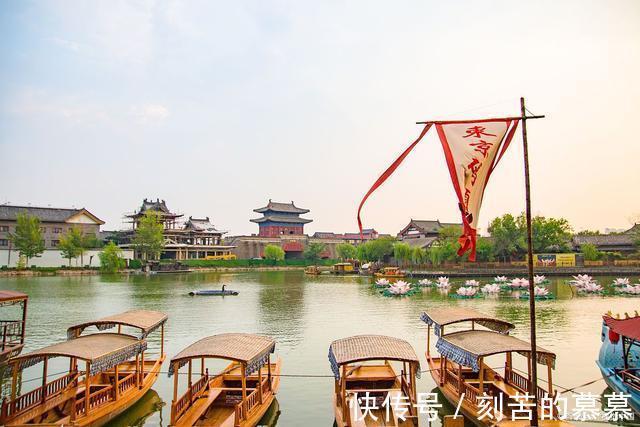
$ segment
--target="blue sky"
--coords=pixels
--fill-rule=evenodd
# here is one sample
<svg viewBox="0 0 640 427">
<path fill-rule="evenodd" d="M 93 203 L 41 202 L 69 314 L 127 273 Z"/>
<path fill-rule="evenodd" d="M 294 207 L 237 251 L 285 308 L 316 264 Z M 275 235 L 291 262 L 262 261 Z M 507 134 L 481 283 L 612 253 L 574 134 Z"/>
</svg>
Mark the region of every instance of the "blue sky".
<svg viewBox="0 0 640 427">
<path fill-rule="evenodd" d="M 640 215 L 640 200 L 634 187 L 640 180 L 640 145 L 636 142 L 635 123 L 640 112 L 640 24 L 640 1 L 510 1 L 300 2 L 265 1 L 243 2 L 5 1 L 0 8 L 0 203 L 85 207 L 108 222 L 105 229 L 121 228 L 123 213 L 136 209 L 144 197 L 164 198 L 172 209 L 190 216 L 210 216 L 216 225 L 235 234 L 256 232 L 252 209 L 264 205 L 269 198 L 311 208 L 309 231 L 354 231 L 356 205 L 377 176 L 420 132 L 416 120 L 483 117 L 518 114 L 518 96 L 526 96 L 530 110 L 548 117 L 530 124 L 533 201 L 534 213 L 568 218 L 577 228 L 625 228 Z M 364 210 L 364 224 L 394 234 L 412 218 L 458 221 L 456 201 L 435 133 L 429 134 L 397 173 L 373 197 Z M 480 219 L 481 226 L 503 212 L 519 213 L 524 205 L 521 140 L 519 135 L 489 182 Z"/>
</svg>

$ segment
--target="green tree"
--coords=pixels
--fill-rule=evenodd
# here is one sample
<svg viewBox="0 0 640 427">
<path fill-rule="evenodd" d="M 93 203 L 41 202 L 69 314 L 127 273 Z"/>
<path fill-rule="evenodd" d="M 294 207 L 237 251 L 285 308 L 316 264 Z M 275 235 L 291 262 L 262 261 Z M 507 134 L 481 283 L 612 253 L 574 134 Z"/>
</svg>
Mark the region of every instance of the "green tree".
<svg viewBox="0 0 640 427">
<path fill-rule="evenodd" d="M 164 247 L 163 226 L 159 212 L 151 210 L 147 210 L 142 218 L 140 218 L 132 243 L 134 247 L 142 256 L 144 260 L 152 259 L 159 257 Z"/>
<path fill-rule="evenodd" d="M 457 242 L 461 234 L 461 228 L 458 226 L 447 226 L 440 229 L 438 233 L 438 240 L 446 242 Z"/>
<path fill-rule="evenodd" d="M 600 231 L 596 230 L 581 230 L 583 231 L 579 231 L 576 235 L 581 236 L 594 236 L 601 235 Z"/>
<path fill-rule="evenodd" d="M 320 259 L 321 253 L 325 251 L 326 246 L 322 243 L 318 243 L 314 242 L 315 243 L 309 243 L 305 249 L 303 255 L 305 259 L 312 261 L 316 261 Z"/>
<path fill-rule="evenodd" d="M 367 244 L 366 251 L 369 261 L 382 261 L 386 257 L 392 255 L 393 251 L 393 245 L 396 239 L 389 237 L 382 237 L 377 239 L 368 241 Z"/>
<path fill-rule="evenodd" d="M 109 273 L 116 273 L 125 265 L 125 261 L 122 255 L 122 251 L 114 242 L 110 241 L 98 255 L 100 260 L 100 267 L 102 271 Z"/>
<path fill-rule="evenodd" d="M 411 257 L 411 261 L 415 264 L 417 265 L 421 264 L 424 264 L 428 258 L 426 249 L 417 246 L 412 249 Z"/>
<path fill-rule="evenodd" d="M 82 233 L 79 228 L 75 227 L 71 227 L 65 234 L 61 236 L 59 241 L 58 248 L 60 251 L 63 258 L 67 258 L 69 261 L 69 267 L 71 267 L 71 260 L 76 258 L 84 252 L 84 249 L 82 247 L 82 242 L 83 238 Z"/>
<path fill-rule="evenodd" d="M 492 220 L 488 228 L 488 231 L 493 239 L 494 251 L 495 255 L 502 258 L 505 262 L 512 259 L 513 256 L 522 251 L 526 247 L 523 233 L 518 225 L 514 216 L 510 214 L 505 214 Z"/>
<path fill-rule="evenodd" d="M 355 258 L 357 254 L 357 252 L 356 247 L 351 244 L 347 243 L 341 243 L 336 246 L 336 251 L 338 255 L 342 260 L 351 259 Z"/>
<path fill-rule="evenodd" d="M 540 216 L 536 216 L 532 218 L 532 244 L 534 253 L 555 252 L 566 252 L 570 250 L 570 244 L 572 230 L 568 221 L 563 218 L 556 218 Z M 523 212 L 517 219 L 518 226 L 526 237 L 526 218 Z"/>
<path fill-rule="evenodd" d="M 29 258 L 38 257 L 44 252 L 45 246 L 39 218 L 25 213 L 17 214 L 16 228 L 15 233 L 9 233 L 9 239 L 18 251 L 20 255 L 24 257 L 27 265 L 29 265 Z"/>
<path fill-rule="evenodd" d="M 411 258 L 412 254 L 412 250 L 411 246 L 406 243 L 402 242 L 397 242 L 393 244 L 393 255 L 397 263 L 402 263 L 402 265 L 406 265 Z"/>
<path fill-rule="evenodd" d="M 604 254 L 598 250 L 594 244 L 587 243 L 580 246 L 580 249 L 584 257 L 584 260 L 589 261 L 596 261 L 602 258 Z"/>
<path fill-rule="evenodd" d="M 483 237 L 478 237 L 476 244 L 476 257 L 477 261 L 486 262 L 491 262 L 495 260 L 494 245 L 490 239 Z"/>
<path fill-rule="evenodd" d="M 370 250 L 369 252 L 370 247 L 369 242 L 365 242 L 356 246 L 356 258 L 363 263 L 373 261 L 373 259 L 370 255 Z"/>
<path fill-rule="evenodd" d="M 268 260 L 277 261 L 279 261 L 284 260 L 285 256 L 285 252 L 280 246 L 274 245 L 267 245 L 264 249 L 264 258 Z"/>
</svg>

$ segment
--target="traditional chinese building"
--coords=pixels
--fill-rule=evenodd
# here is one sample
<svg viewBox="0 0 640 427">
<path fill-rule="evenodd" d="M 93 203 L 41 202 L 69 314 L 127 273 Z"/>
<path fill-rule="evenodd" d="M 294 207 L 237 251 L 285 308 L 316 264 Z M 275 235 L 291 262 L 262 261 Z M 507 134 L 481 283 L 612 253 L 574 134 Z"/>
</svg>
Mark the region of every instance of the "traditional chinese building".
<svg viewBox="0 0 640 427">
<path fill-rule="evenodd" d="M 616 233 L 596 235 L 575 235 L 572 240 L 574 250 L 579 251 L 582 245 L 589 244 L 596 246 L 597 250 L 605 252 L 617 252 L 629 254 L 638 250 L 635 242 L 640 236 L 640 223 L 636 223 L 632 228 L 620 233 Z"/>
<path fill-rule="evenodd" d="M 310 212 L 308 209 L 299 208 L 295 206 L 294 202 L 286 203 L 273 202 L 270 198 L 268 203 L 265 207 L 254 209 L 254 212 L 263 214 L 262 218 L 252 219 L 250 221 L 259 224 L 259 230 L 258 237 L 275 237 L 283 235 L 304 235 L 304 225 L 313 221 L 309 219 L 301 218 L 300 215 Z"/>
<path fill-rule="evenodd" d="M 208 217 L 202 218 L 195 218 L 191 216 L 185 221 L 180 219 L 185 215 L 171 212 L 168 208 L 164 200 L 156 199 L 156 201 L 144 199 L 139 210 L 125 216 L 132 225 L 131 229 L 124 232 L 120 247 L 133 247 L 132 240 L 141 219 L 147 211 L 156 211 L 163 225 L 164 247 L 160 259 L 173 259 L 177 260 L 192 259 L 222 259 L 230 257 L 233 247 L 222 243 L 222 238 L 226 231 L 221 231 L 215 228 Z"/>
<path fill-rule="evenodd" d="M 388 235 L 380 234 L 374 229 L 363 229 L 362 236 L 359 232 L 347 233 L 343 233 L 343 234 L 331 232 L 318 232 L 314 233 L 312 237 L 318 239 L 337 239 L 341 240 L 345 243 L 349 243 L 355 245 L 371 240 L 374 240 L 380 237 L 391 237 Z"/>
<path fill-rule="evenodd" d="M 458 223 L 444 223 L 437 220 L 417 220 L 411 219 L 408 225 L 403 228 L 397 235 L 398 240 L 400 240 L 412 246 L 418 246 L 424 248 L 428 248 L 438 239 L 440 231 L 444 228 L 453 226 L 462 230 L 462 224 Z"/>
</svg>

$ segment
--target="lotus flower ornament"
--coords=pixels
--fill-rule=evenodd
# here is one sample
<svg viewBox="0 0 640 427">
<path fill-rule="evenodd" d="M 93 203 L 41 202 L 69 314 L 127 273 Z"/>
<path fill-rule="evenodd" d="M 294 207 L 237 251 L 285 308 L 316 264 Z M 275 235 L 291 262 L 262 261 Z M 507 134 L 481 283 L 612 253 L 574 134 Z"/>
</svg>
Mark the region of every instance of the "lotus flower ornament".
<svg viewBox="0 0 640 427">
<path fill-rule="evenodd" d="M 630 285 L 630 281 L 629 278 L 625 278 L 616 278 L 613 283 L 612 286 L 617 287 L 624 287 Z"/>
<path fill-rule="evenodd" d="M 494 279 L 495 282 L 498 283 L 504 283 L 508 282 L 508 278 L 505 276 L 496 276 Z"/>
<path fill-rule="evenodd" d="M 387 286 L 389 285 L 389 281 L 387 279 L 383 278 L 380 278 L 376 280 L 375 284 L 382 287 Z"/>
<path fill-rule="evenodd" d="M 464 286 L 457 289 L 456 293 L 461 296 L 468 297 L 472 297 L 476 295 L 477 291 L 475 287 L 464 287 Z"/>
<path fill-rule="evenodd" d="M 528 288 L 529 286 L 529 282 L 527 279 L 523 278 L 515 278 L 510 282 L 510 286 L 513 288 Z"/>
<path fill-rule="evenodd" d="M 481 290 L 483 293 L 488 294 L 496 294 L 500 292 L 500 285 L 496 283 L 492 284 L 488 284 L 484 286 Z"/>
<path fill-rule="evenodd" d="M 480 282 L 476 280 L 466 280 L 465 282 L 465 286 L 470 287 L 478 287 L 480 286 Z"/>
<path fill-rule="evenodd" d="M 442 276 L 437 279 L 437 287 L 441 289 L 446 289 L 450 287 L 451 285 L 449 281 L 449 278 L 447 277 Z"/>
<path fill-rule="evenodd" d="M 418 284 L 421 286 L 432 286 L 433 284 L 434 283 L 430 280 L 425 278 L 426 279 L 424 279 L 419 280 Z"/>
<path fill-rule="evenodd" d="M 547 296 L 549 294 L 549 290 L 543 287 L 539 287 L 538 286 L 534 287 L 534 296 L 539 297 L 543 296 Z"/>
<path fill-rule="evenodd" d="M 411 288 L 410 284 L 404 281 L 400 280 L 390 285 L 389 284 L 388 292 L 394 295 L 406 295 L 411 289 Z"/>
<path fill-rule="evenodd" d="M 539 285 L 543 283 L 547 280 L 545 275 L 537 275 L 535 276 L 534 277 L 534 283 L 535 285 Z"/>
</svg>

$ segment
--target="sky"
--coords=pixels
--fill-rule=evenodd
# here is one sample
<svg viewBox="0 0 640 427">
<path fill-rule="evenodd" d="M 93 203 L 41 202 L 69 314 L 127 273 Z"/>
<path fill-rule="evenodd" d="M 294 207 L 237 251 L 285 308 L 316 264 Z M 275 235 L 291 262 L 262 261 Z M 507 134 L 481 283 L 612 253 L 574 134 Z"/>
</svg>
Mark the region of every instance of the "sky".
<svg viewBox="0 0 640 427">
<path fill-rule="evenodd" d="M 634 219 L 640 221 L 640 152 L 636 122 L 640 112 L 640 2 L 635 0 L 497 1 L 335 1 L 313 2 L 291 1 L 3 1 L 0 11 L 0 203 L 86 208 L 105 221 L 104 230 L 121 229 L 123 215 L 138 208 L 143 198 L 164 199 L 172 211 L 196 217 L 209 216 L 215 226 L 234 235 L 258 232 L 253 210 L 273 199 L 310 209 L 306 231 L 357 231 L 356 212 L 360 199 L 385 168 L 418 136 L 420 120 L 467 119 L 519 115 L 519 97 L 524 95 L 529 110 L 547 118 L 528 122 L 533 213 L 567 218 L 575 229 L 629 228 Z M 363 225 L 394 235 L 413 218 L 453 222 L 461 219 L 437 134 L 431 131 L 393 176 L 372 196 L 363 211 Z M 481 231 L 491 219 L 506 212 L 517 214 L 525 208 L 522 142 L 519 133 L 488 183 L 480 216 Z"/>
</svg>

